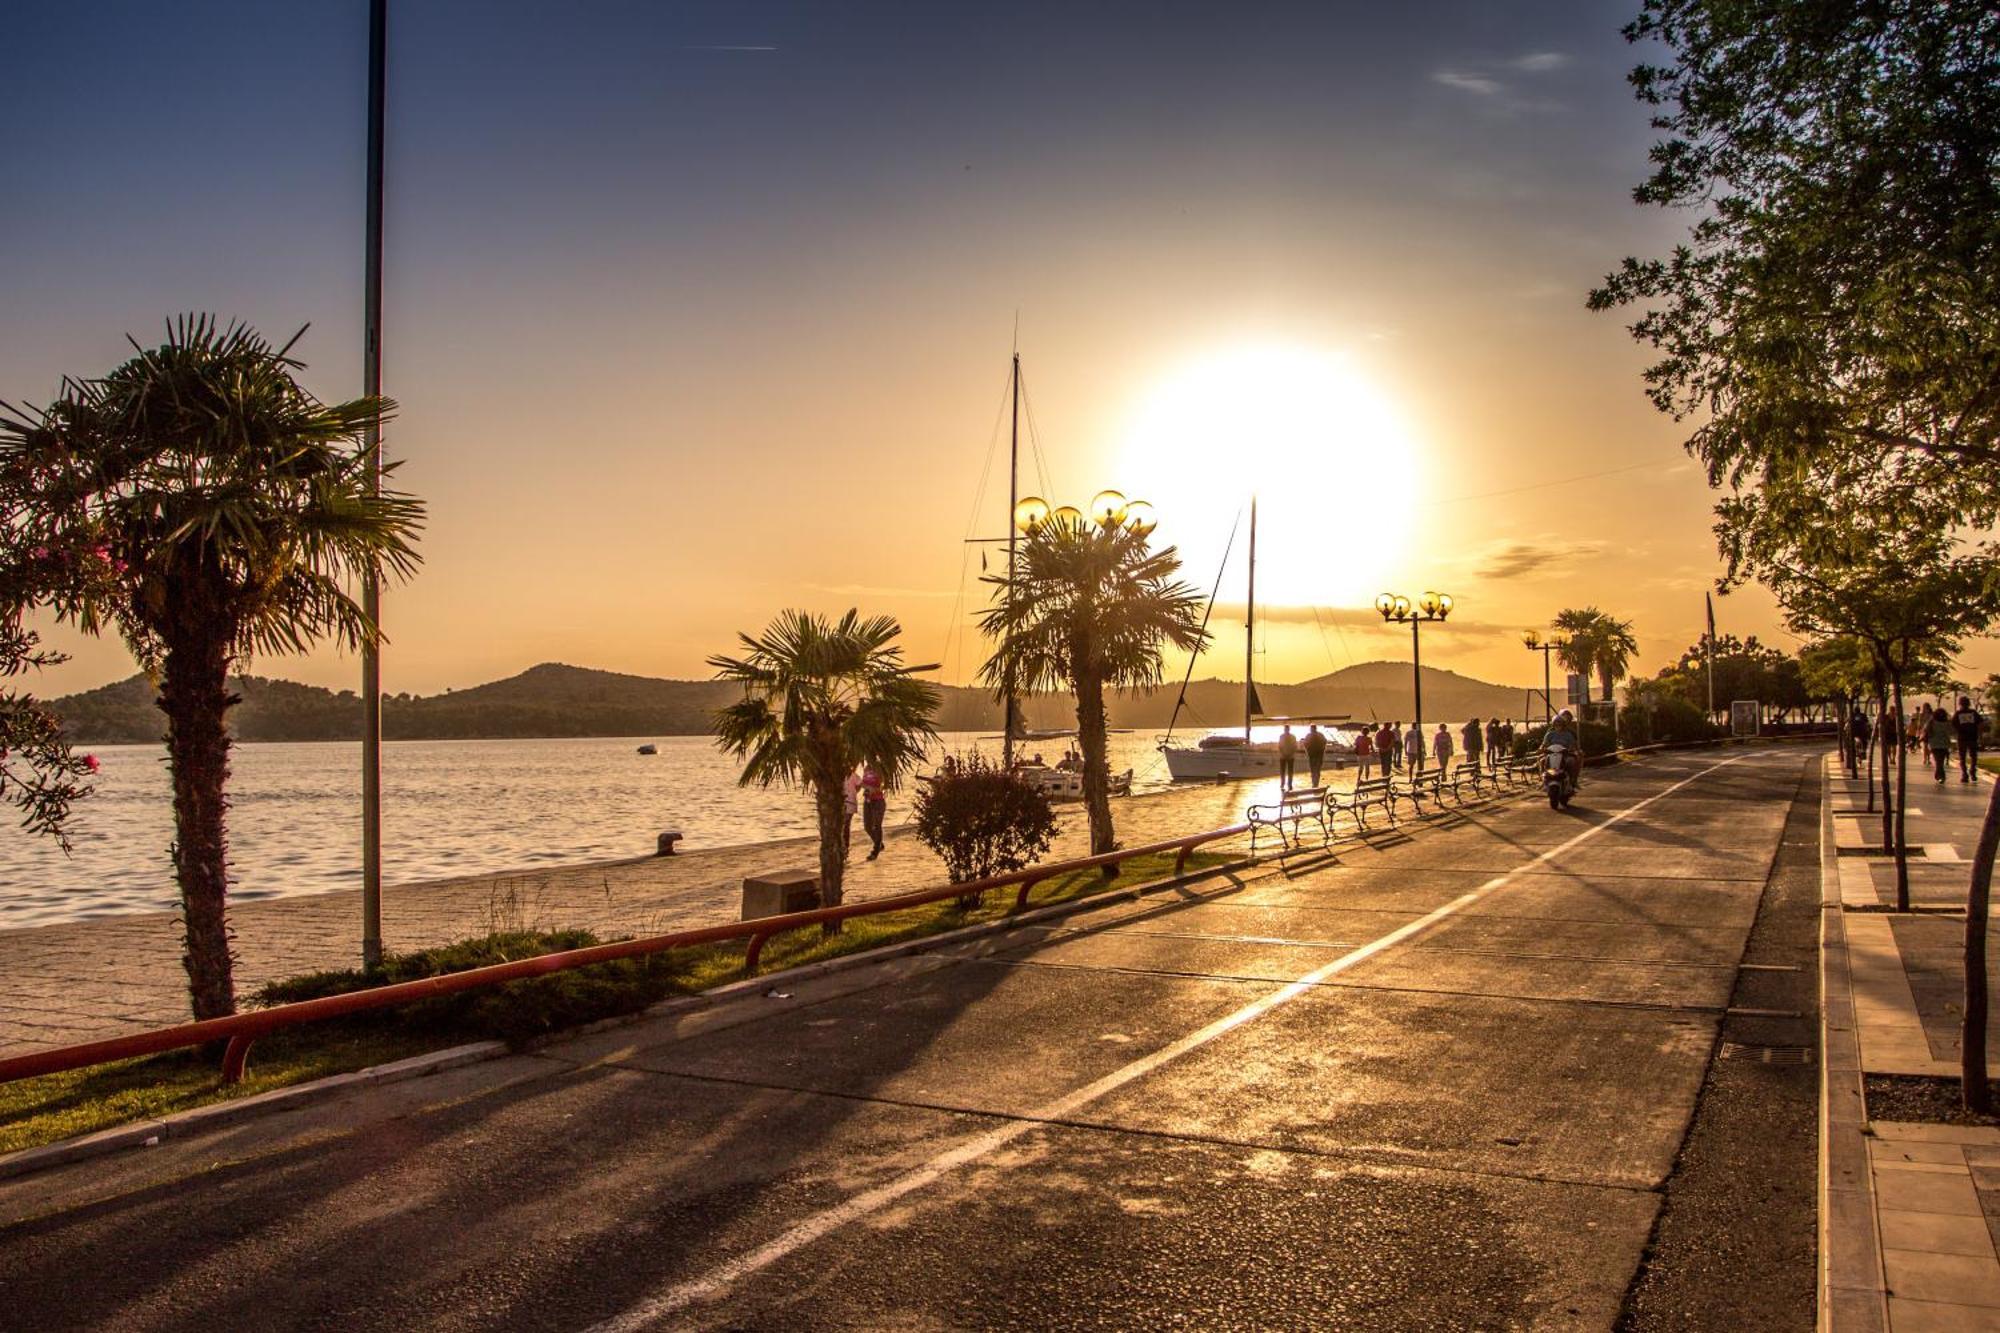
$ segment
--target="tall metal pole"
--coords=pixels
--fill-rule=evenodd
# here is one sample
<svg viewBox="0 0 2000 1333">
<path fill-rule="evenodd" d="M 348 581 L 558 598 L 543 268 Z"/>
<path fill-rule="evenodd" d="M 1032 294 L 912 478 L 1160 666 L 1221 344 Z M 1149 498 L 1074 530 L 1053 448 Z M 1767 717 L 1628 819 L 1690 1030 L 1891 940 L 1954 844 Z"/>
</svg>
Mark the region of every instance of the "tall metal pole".
<svg viewBox="0 0 2000 1333">
<path fill-rule="evenodd" d="M 1009 506 L 1007 516 L 1009 530 L 1007 553 L 1008 566 L 1007 598 L 1011 631 L 1019 527 L 1015 520 L 1015 511 L 1018 504 L 1018 451 L 1020 395 L 1020 359 L 1017 351 L 1012 354 L 1010 389 L 1012 402 L 1012 419 L 1010 433 Z M 1015 688 L 1015 666 L 1010 652 L 1005 661 L 1003 676 L 1003 767 L 1011 772 L 1014 760 L 1015 734 L 1017 730 L 1018 710 Z"/>
<path fill-rule="evenodd" d="M 1415 720 L 1414 724 L 1421 737 L 1422 733 L 1421 673 L 1419 635 L 1420 620 L 1413 618 L 1411 624 L 1413 647 L 1413 687 Z"/>
<path fill-rule="evenodd" d="M 1543 650 L 1545 673 L 1544 699 L 1545 707 L 1545 728 L 1552 724 L 1553 713 L 1551 692 L 1552 686 L 1550 655 L 1553 649 L 1544 645 Z"/>
<path fill-rule="evenodd" d="M 381 314 L 386 26 L 386 0 L 371 0 L 370 12 L 364 323 L 364 395 L 377 396 L 381 391 Z M 381 915 L 381 680 L 378 642 L 372 633 L 362 650 L 363 734 L 362 738 L 363 864 L 362 903 L 362 954 L 365 967 L 379 964 L 382 954 Z M 363 607 L 372 629 L 380 630 L 380 572 L 372 561 L 364 576 Z M 366 432 L 371 495 L 380 491 L 380 423 Z"/>
<path fill-rule="evenodd" d="M 1250 509 L 1250 527 L 1248 551 L 1248 575 L 1246 605 L 1246 671 L 1244 701 L 1244 739 L 1246 746 L 1251 743 L 1253 719 L 1254 679 L 1255 574 L 1256 564 L 1257 501 L 1253 493 Z"/>
</svg>

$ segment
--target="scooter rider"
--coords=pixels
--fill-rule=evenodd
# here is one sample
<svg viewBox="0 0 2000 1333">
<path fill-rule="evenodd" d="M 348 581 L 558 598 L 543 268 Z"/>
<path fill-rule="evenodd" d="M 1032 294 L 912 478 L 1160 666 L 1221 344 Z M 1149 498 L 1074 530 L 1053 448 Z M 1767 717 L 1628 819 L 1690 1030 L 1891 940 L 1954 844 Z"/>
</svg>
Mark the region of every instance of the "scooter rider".
<svg viewBox="0 0 2000 1333">
<path fill-rule="evenodd" d="M 1580 735 L 1572 714 L 1568 709 L 1564 709 L 1556 716 L 1543 737 L 1543 754 L 1556 745 L 1565 747 L 1565 766 L 1573 787 L 1580 789 L 1582 756 Z"/>
</svg>

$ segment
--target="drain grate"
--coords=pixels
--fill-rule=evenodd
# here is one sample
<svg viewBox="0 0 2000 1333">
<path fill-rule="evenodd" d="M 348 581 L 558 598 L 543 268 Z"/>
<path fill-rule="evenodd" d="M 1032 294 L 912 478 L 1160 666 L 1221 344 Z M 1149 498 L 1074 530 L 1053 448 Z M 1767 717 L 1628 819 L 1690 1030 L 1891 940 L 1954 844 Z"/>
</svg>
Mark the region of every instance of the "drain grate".
<svg viewBox="0 0 2000 1333">
<path fill-rule="evenodd" d="M 1815 1054 L 1813 1047 L 1802 1045 L 1770 1045 L 1724 1041 L 1721 1048 L 1721 1058 L 1727 1060 L 1782 1065 L 1806 1065 L 1814 1062 Z"/>
</svg>

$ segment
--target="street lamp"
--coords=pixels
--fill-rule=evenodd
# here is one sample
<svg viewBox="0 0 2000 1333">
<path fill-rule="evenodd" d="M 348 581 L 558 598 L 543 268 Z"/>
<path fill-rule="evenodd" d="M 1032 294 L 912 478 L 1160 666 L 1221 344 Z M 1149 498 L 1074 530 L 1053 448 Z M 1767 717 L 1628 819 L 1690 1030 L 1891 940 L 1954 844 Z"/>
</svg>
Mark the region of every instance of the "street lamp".
<svg viewBox="0 0 2000 1333">
<path fill-rule="evenodd" d="M 1536 629 L 1524 630 L 1522 637 L 1524 646 L 1531 651 L 1539 651 L 1544 656 L 1544 675 L 1545 727 L 1552 722 L 1553 710 L 1550 692 L 1551 684 L 1550 655 L 1568 648 L 1568 641 L 1560 638 L 1544 640 Z"/>
<path fill-rule="evenodd" d="M 1384 592 L 1377 597 L 1375 605 L 1386 622 L 1409 623 L 1412 636 L 1414 726 L 1422 734 L 1421 675 L 1419 629 L 1423 622 L 1444 622 L 1454 608 L 1455 600 L 1448 594 L 1426 590 L 1414 605 L 1406 596 Z"/>
</svg>

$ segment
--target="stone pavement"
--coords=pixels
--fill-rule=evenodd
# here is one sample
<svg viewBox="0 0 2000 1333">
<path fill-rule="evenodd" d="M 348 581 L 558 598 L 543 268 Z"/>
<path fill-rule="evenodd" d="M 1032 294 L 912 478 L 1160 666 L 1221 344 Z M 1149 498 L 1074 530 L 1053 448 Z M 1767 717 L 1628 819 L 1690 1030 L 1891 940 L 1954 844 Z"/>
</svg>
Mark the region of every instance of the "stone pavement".
<svg viewBox="0 0 2000 1333">
<path fill-rule="evenodd" d="M 607 937 L 658 933 L 737 920 L 741 877 L 763 870 L 816 863 L 814 840 L 794 839 L 726 848 L 685 850 L 681 854 L 391 886 L 384 892 L 383 929 L 386 948 L 404 951 L 507 929 L 585 928 Z M 177 913 L 146 913 L 0 932 L 0 1056 L 163 1026 L 188 1019 Z M 243 904 L 232 909 L 239 996 L 267 982 L 307 972 L 353 966 L 358 962 L 359 890 L 295 896 Z M 1131 846 L 1240 822 L 1247 802 L 1269 799 L 1276 779 L 1192 787 L 1114 802 L 1120 842 Z M 904 830 L 897 830 L 880 860 L 851 859 L 845 889 L 850 901 L 884 896 L 944 882 L 941 862 Z M 1079 809 L 1069 809 L 1049 857 L 1056 859 L 1087 855 L 1087 830 Z M 802 795 L 776 792 L 773 801 L 804 800 Z"/>
<path fill-rule="evenodd" d="M 1836 1330 L 2000 1329 L 2000 1129 L 1869 1120 L 1863 1083 L 1870 1073 L 1954 1078 L 1959 1074 L 1963 915 L 1970 859 L 1990 793 L 1990 775 L 1975 785 L 1936 784 L 1913 764 L 1906 837 L 1923 854 L 1910 862 L 1910 913 L 1894 912 L 1893 866 L 1880 852 L 1880 814 L 1867 814 L 1867 782 L 1850 780 L 1829 754 L 1823 832 L 1824 1113 L 1822 1127 L 1822 1327 Z M 2000 1034 L 1989 1034 L 1989 1053 L 2000 1070 Z M 2000 929 L 1991 946 L 2000 958 Z"/>
</svg>

